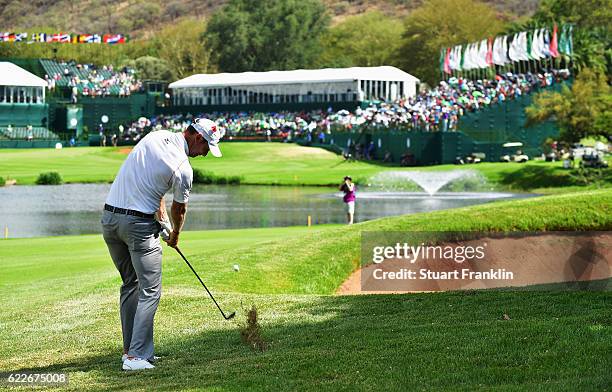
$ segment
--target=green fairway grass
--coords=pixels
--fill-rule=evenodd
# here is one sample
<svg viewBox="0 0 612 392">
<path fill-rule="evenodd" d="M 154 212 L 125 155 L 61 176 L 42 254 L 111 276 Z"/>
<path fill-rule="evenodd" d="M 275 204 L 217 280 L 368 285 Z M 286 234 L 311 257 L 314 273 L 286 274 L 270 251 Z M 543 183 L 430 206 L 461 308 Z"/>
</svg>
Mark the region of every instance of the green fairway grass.
<svg viewBox="0 0 612 392">
<path fill-rule="evenodd" d="M 164 290 L 156 321 L 157 354 L 163 357 L 156 370 L 130 375 L 120 371 L 121 340 L 118 313 L 119 279 L 100 235 L 0 240 L 0 295 L 4 305 L 0 314 L 0 371 L 68 372 L 70 382 L 62 390 L 210 390 L 221 391 L 266 390 L 492 390 L 604 390 L 611 385 L 612 292 L 515 292 L 489 291 L 424 294 L 337 297 L 328 295 L 357 267 L 359 232 L 367 230 L 541 230 L 609 230 L 612 226 L 612 189 L 495 203 L 452 210 L 381 219 L 354 225 L 185 232 L 179 245 L 226 310 L 238 309 L 236 321 L 224 322 L 193 275 L 171 248 L 164 247 Z M 264 338 L 270 345 L 268 352 L 255 352 L 241 343 L 237 322 L 243 322 L 247 308 L 257 305 Z M 240 272 L 233 272 L 232 264 L 240 264 Z"/>
<path fill-rule="evenodd" d="M 483 173 L 493 189 L 504 190 L 552 192 L 559 189 L 568 190 L 584 189 L 585 185 L 580 178 L 571 175 L 570 171 L 563 169 L 560 162 L 497 163 L 485 163 L 461 166 L 451 165 L 411 168 L 384 165 L 367 162 L 345 162 L 342 157 L 322 149 L 281 143 L 226 143 L 222 146 L 224 157 L 220 159 L 212 157 L 190 159 L 193 166 L 223 176 L 240 176 L 243 184 L 288 185 L 336 185 L 348 173 L 360 183 L 366 184 L 371 177 L 383 171 L 392 170 L 437 170 L 473 169 Z M 58 171 L 66 182 L 112 182 L 126 154 L 126 148 L 81 147 L 83 148 L 0 150 L 0 176 L 15 178 L 19 184 L 33 184 L 41 172 Z M 602 177 L 585 188 L 596 188 L 612 184 L 612 170 L 607 170 Z"/>
</svg>

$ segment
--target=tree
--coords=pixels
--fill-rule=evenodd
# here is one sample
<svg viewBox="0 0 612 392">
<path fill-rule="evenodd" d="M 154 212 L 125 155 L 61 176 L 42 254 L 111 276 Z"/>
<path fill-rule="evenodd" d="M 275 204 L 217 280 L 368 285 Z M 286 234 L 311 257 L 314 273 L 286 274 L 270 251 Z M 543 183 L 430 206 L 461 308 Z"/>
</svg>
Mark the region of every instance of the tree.
<svg viewBox="0 0 612 392">
<path fill-rule="evenodd" d="M 319 40 L 329 23 L 329 18 L 324 7 L 319 0 L 230 0 L 228 4 L 211 17 L 205 35 L 209 42 L 219 69 L 226 72 L 282 70 L 310 67 L 314 62 L 319 46 Z"/>
<path fill-rule="evenodd" d="M 137 71 L 137 77 L 142 80 L 157 80 L 170 81 L 173 75 L 169 66 L 166 61 L 160 59 L 152 56 L 143 56 L 134 60 L 130 60 L 125 63 L 128 67 L 133 68 Z"/>
<path fill-rule="evenodd" d="M 560 92 L 546 91 L 536 95 L 531 106 L 526 109 L 528 120 L 528 125 L 548 120 L 555 119 L 561 131 L 561 139 L 568 142 L 579 142 L 583 137 L 594 136 L 610 137 L 612 126 L 612 109 L 611 88 L 608 84 L 604 74 L 585 68 L 577 77 L 571 88 L 565 84 Z"/>
<path fill-rule="evenodd" d="M 405 30 L 402 37 L 402 41 L 398 54 L 398 62 L 403 69 L 431 85 L 436 84 L 440 79 L 438 63 L 441 48 L 477 41 L 494 36 L 503 30 L 506 19 L 488 5 L 472 0 L 428 0 L 422 6 L 411 13 L 405 20 Z"/>
<path fill-rule="evenodd" d="M 317 62 L 318 67 L 370 66 L 391 65 L 395 64 L 403 27 L 399 19 L 387 16 L 375 10 L 361 15 L 349 17 L 342 22 L 328 30 L 321 38 L 322 51 Z"/>
<path fill-rule="evenodd" d="M 182 78 L 199 73 L 207 73 L 215 70 L 210 61 L 211 50 L 203 34 L 207 25 L 199 20 L 189 18 L 184 20 L 177 24 L 168 26 L 164 28 L 157 34 L 153 40 L 159 58 L 165 61 L 173 71 L 175 78 Z"/>
<path fill-rule="evenodd" d="M 612 31 L 609 26 L 612 19 L 612 0 L 543 0 L 532 18 L 535 24 L 546 25 L 569 23 L 575 26 L 573 37 L 574 45 L 573 65 L 578 72 L 584 68 L 590 68 L 598 72 L 605 72 L 610 75 L 612 64 Z"/>
</svg>

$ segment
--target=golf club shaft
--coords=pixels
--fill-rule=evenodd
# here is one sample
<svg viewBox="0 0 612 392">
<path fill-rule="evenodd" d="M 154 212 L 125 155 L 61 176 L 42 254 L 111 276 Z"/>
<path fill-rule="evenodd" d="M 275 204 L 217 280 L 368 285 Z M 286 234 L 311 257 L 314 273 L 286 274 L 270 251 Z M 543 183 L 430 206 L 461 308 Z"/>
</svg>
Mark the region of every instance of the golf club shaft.
<svg viewBox="0 0 612 392">
<path fill-rule="evenodd" d="M 193 272 L 201 284 L 205 289 L 219 310 L 224 318 L 227 320 L 228 318 L 223 311 L 217 302 L 212 294 L 206 286 L 198 274 L 186 258 L 178 247 L 175 247 L 176 250 L 187 264 L 189 267 Z"/>
</svg>

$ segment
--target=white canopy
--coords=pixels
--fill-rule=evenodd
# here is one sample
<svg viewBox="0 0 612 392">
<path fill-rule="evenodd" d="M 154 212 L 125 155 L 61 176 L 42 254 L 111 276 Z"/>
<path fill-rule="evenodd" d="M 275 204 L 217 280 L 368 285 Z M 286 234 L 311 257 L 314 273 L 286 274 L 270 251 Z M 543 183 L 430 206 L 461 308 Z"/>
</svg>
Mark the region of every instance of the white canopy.
<svg viewBox="0 0 612 392">
<path fill-rule="evenodd" d="M 47 82 L 43 79 L 10 62 L 0 62 L 0 86 L 9 86 L 32 87 L 47 87 Z"/>
<path fill-rule="evenodd" d="M 169 84 L 169 88 L 211 87 L 224 86 L 234 86 L 280 84 L 313 83 L 345 82 L 359 80 L 399 81 L 420 82 L 417 78 L 397 68 L 389 66 L 373 67 L 330 68 L 326 69 L 259 72 L 228 73 L 208 74 L 196 74 Z"/>
</svg>

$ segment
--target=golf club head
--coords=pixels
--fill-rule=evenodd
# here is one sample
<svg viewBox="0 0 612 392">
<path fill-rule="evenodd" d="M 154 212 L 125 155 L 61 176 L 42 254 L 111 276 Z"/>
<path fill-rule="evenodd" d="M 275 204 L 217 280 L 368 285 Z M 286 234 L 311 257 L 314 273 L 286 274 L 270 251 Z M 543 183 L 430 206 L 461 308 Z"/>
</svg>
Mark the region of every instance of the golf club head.
<svg viewBox="0 0 612 392">
<path fill-rule="evenodd" d="M 235 314 L 235 312 L 233 312 L 226 317 L 224 318 L 227 320 L 232 320 L 230 319 L 234 318 Z"/>
</svg>

